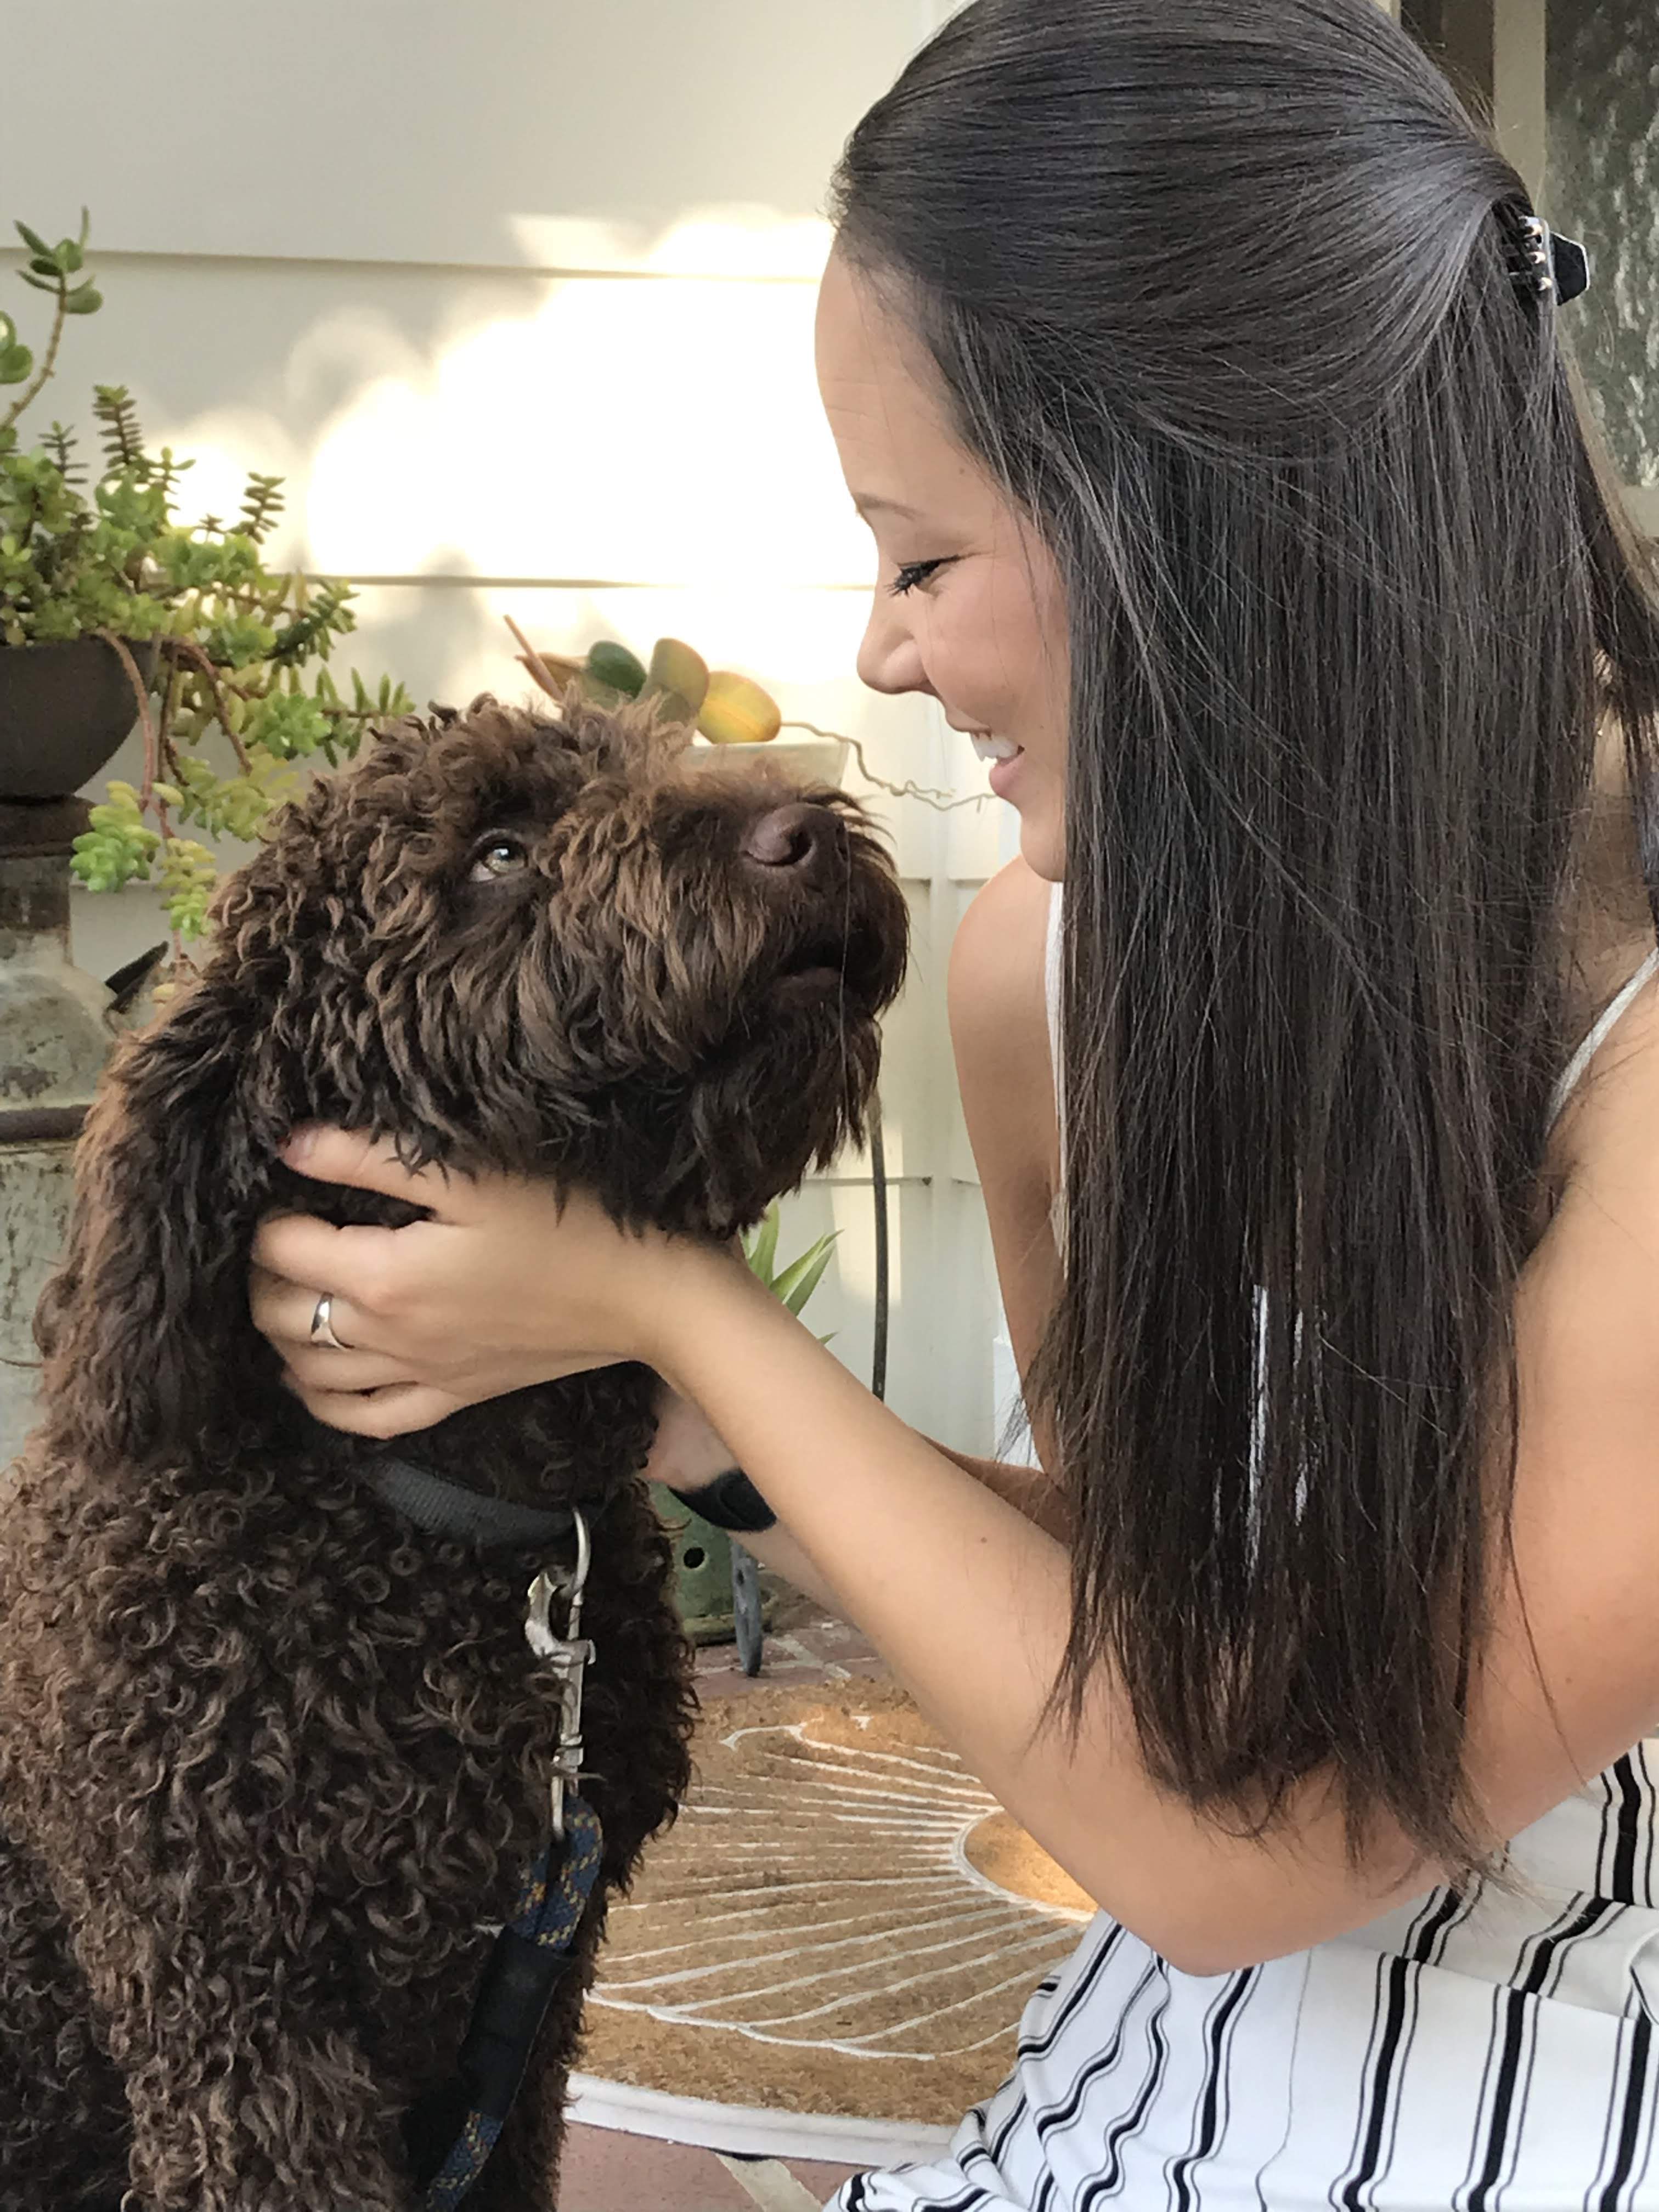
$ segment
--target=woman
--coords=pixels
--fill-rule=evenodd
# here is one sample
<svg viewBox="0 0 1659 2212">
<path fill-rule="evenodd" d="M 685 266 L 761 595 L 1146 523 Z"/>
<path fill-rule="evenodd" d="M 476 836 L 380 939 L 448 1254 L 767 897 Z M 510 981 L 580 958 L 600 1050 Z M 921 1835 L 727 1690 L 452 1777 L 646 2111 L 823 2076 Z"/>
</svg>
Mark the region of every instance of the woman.
<svg viewBox="0 0 1659 2212">
<path fill-rule="evenodd" d="M 395 1235 L 279 1221 L 263 1236 L 255 1310 L 322 1418 L 387 1436 L 490 1393 L 619 1357 L 647 1360 L 673 1389 L 658 1469 L 687 1490 L 739 1463 L 778 1516 L 763 1550 L 858 1621 L 990 1787 L 1103 1909 L 1070 1966 L 1032 2000 L 1013 2077 L 937 2166 L 849 2184 L 848 2210 L 1190 2204 L 1659 2203 L 1650 2004 L 1659 1999 L 1654 1783 L 1642 1739 L 1659 1705 L 1659 991 L 1651 987 L 1659 852 L 1659 629 L 1647 574 L 1591 463 L 1522 187 L 1407 39 L 1365 0 L 976 0 L 914 63 L 848 146 L 820 331 L 823 398 L 883 571 L 860 672 L 877 689 L 929 693 L 998 760 L 991 781 L 1021 814 L 1023 859 L 988 886 L 963 925 L 951 983 L 962 1085 L 1048 1480 L 945 1455 L 878 1405 L 724 1252 L 617 1236 L 581 1198 L 410 1177 L 340 1132 L 313 1134 L 308 1170 L 431 1202 L 438 1220 Z M 1044 941 L 1064 878 L 1057 975 L 1064 1190 L 1044 1044 Z M 1561 1071 L 1601 1010 L 1591 1079 L 1553 1118 Z M 322 1291 L 348 1352 L 307 1344 Z"/>
</svg>

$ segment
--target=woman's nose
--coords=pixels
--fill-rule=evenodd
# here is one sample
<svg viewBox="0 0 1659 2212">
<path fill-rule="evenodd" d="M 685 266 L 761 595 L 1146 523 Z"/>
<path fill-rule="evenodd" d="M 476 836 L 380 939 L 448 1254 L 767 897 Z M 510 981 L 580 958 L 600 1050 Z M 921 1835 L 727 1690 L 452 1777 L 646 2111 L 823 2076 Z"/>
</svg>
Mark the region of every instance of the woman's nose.
<svg viewBox="0 0 1659 2212">
<path fill-rule="evenodd" d="M 860 680 L 870 689 L 887 695 L 930 690 L 919 646 L 908 626 L 878 592 L 858 654 L 857 669 Z"/>
</svg>

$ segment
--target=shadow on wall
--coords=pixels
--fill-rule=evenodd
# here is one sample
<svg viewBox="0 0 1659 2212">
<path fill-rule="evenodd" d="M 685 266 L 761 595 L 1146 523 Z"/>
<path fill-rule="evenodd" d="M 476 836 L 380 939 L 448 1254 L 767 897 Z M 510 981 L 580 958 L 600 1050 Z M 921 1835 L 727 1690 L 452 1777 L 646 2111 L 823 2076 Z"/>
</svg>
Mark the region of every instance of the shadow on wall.
<svg viewBox="0 0 1659 2212">
<path fill-rule="evenodd" d="M 327 255 L 343 262 L 506 267 L 522 262 L 521 221 L 549 225 L 538 243 L 558 249 L 546 267 L 632 268 L 653 258 L 661 236 L 697 209 L 777 210 L 787 223 L 818 215 L 825 179 L 848 131 L 949 9 L 936 0 L 625 0 L 585 7 L 571 0 L 399 0 L 396 9 L 288 0 L 278 40 L 256 15 L 210 0 L 169 0 L 163 38 L 119 0 L 54 0 L 52 8 L 9 10 L 6 81 L 36 94 L 10 104 L 0 158 L 0 205 L 27 177 L 43 213 L 110 197 L 105 179 L 121 179 L 120 205 L 105 215 L 104 244 L 125 250 L 234 258 Z M 257 87 L 257 131 L 240 130 L 248 159 L 224 163 L 210 192 L 191 161 L 131 161 L 134 117 L 204 117 L 246 125 L 250 86 Z M 65 52 L 75 54 L 76 131 L 64 131 L 59 87 Z"/>
</svg>

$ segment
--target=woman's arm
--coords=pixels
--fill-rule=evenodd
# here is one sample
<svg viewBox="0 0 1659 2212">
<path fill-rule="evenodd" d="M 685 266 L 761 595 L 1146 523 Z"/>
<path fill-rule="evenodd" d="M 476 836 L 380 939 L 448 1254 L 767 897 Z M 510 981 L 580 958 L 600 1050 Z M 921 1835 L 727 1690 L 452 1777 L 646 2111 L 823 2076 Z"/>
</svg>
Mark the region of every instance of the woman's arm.
<svg viewBox="0 0 1659 2212">
<path fill-rule="evenodd" d="M 1360 1864 L 1351 1861 L 1340 1809 L 1322 1777 L 1297 1792 L 1282 1824 L 1261 1841 L 1226 1833 L 1147 1777 L 1121 1689 L 1108 1672 L 1097 1677 L 1075 1742 L 1042 1721 L 1071 1616 L 1068 1562 L 1063 1548 L 902 1426 L 757 1286 L 696 1255 L 687 1275 L 685 1310 L 702 1316 L 658 1342 L 657 1361 L 719 1425 L 830 1588 L 993 1791 L 1085 1889 L 1182 1968 L 1213 1973 L 1297 1949 L 1354 1927 L 1437 1879 L 1382 1820 Z M 1613 1264 L 1612 1237 L 1593 1237 L 1575 1249 L 1557 1246 L 1528 1283 L 1520 1314 L 1523 1394 L 1533 1415 L 1522 1454 L 1515 1582 L 1500 1593 L 1486 1668 L 1473 1705 L 1470 1769 L 1495 1841 L 1516 1832 L 1638 1740 L 1659 1705 L 1659 1648 L 1650 1595 L 1659 1554 L 1659 1390 L 1640 1368 L 1607 1358 L 1610 1328 L 1630 1352 L 1634 1338 L 1592 1280 Z M 1612 1395 L 1600 1417 L 1570 1370 L 1590 1374 Z M 1659 1262 L 1659 1183 L 1650 1178 L 1649 1259 Z M 1617 1278 L 1626 1297 L 1638 1288 L 1628 1259 Z M 1644 1301 L 1650 1320 L 1659 1302 L 1657 1267 Z"/>
<path fill-rule="evenodd" d="M 648 1479 L 665 1485 L 696 1509 L 699 1492 L 736 1463 L 734 1453 L 713 1430 L 696 1407 L 665 1386 L 659 1397 L 659 1428 L 645 1473 Z M 1063 1512 L 1054 1487 L 1041 1469 L 981 1459 L 934 1446 L 971 1478 L 1057 1537 L 1063 1536 Z M 834 1613 L 840 1604 L 786 1528 L 780 1524 L 764 1531 L 744 1531 L 741 1542 L 766 1565 Z"/>
<path fill-rule="evenodd" d="M 619 1235 L 592 1200 L 505 1178 L 408 1177 L 386 1151 L 337 1133 L 322 1138 L 304 1164 L 325 1178 L 386 1188 L 434 1208 L 435 1218 L 398 1231 L 343 1229 L 292 1217 L 261 1231 L 262 1259 L 289 1286 L 259 1301 L 278 1338 L 302 1338 L 315 1284 L 341 1284 L 348 1335 L 381 1350 L 292 1356 L 312 1409 L 363 1434 L 398 1435 L 479 1397 L 614 1358 L 645 1360 L 696 1405 L 766 1497 L 836 1608 L 857 1623 L 997 1796 L 1074 1879 L 1178 1966 L 1208 1974 L 1297 1949 L 1358 1924 L 1436 1880 L 1382 1820 L 1357 1865 L 1328 1784 L 1316 1777 L 1264 1838 L 1231 1835 L 1153 1781 L 1141 1763 L 1132 1714 L 1110 1670 L 1097 1674 L 1075 1736 L 1047 1723 L 1048 1702 L 1071 1621 L 1066 1549 L 904 1425 L 820 1346 L 733 1255 L 658 1235 Z M 1516 1577 L 1497 1596 L 1495 1628 L 1474 1702 L 1469 1767 L 1495 1841 L 1515 1833 L 1636 1741 L 1659 1706 L 1659 1626 L 1650 1594 L 1659 1567 L 1659 1382 L 1650 1347 L 1659 1335 L 1659 1160 L 1630 1159 L 1626 1180 L 1565 1204 L 1534 1261 L 1517 1310 L 1524 1419 L 1516 1518 Z"/>
<path fill-rule="evenodd" d="M 644 1360 L 696 1406 L 772 1504 L 813 1586 L 865 1632 L 989 1787 L 1077 1881 L 1177 1965 L 1206 1972 L 1301 1946 L 1370 1917 L 1408 1882 L 1402 1853 L 1352 1869 L 1336 1819 L 1318 1802 L 1271 1844 L 1230 1838 L 1152 1782 L 1140 1764 L 1132 1719 L 1109 1677 L 1099 1678 L 1076 1739 L 1046 1724 L 1047 1704 L 1070 1625 L 1070 1561 L 1065 1547 L 919 1437 L 866 1391 L 732 1253 L 660 1235 L 618 1233 L 593 1199 L 509 1178 L 407 1175 L 387 1148 L 325 1131 L 294 1163 L 324 1178 L 390 1190 L 432 1209 L 432 1218 L 398 1231 L 338 1228 L 299 1216 L 267 1222 L 259 1234 L 255 1316 L 289 1351 L 295 1385 L 319 1416 L 367 1436 L 401 1435 L 482 1397 L 615 1359 Z M 346 1352 L 304 1346 L 314 1290 L 328 1285 Z"/>
<path fill-rule="evenodd" d="M 1132 1722 L 1114 1681 L 1097 1680 L 1075 1745 L 1044 1718 L 1071 1620 L 1070 1560 L 1063 1546 L 951 1462 L 869 1396 L 774 1299 L 709 1255 L 689 1261 L 684 1311 L 699 1311 L 705 1325 L 675 1327 L 655 1345 L 653 1364 L 701 1407 L 775 1508 L 818 1585 L 863 1631 L 988 1787 L 1082 1887 L 1178 1966 L 1207 1973 L 1299 1948 L 1372 1917 L 1396 1896 L 1428 1884 L 1402 1850 L 1354 1876 L 1334 1811 L 1310 1802 L 1291 1834 L 1267 1845 L 1230 1838 L 1151 1782 L 1141 1763 Z"/>
</svg>

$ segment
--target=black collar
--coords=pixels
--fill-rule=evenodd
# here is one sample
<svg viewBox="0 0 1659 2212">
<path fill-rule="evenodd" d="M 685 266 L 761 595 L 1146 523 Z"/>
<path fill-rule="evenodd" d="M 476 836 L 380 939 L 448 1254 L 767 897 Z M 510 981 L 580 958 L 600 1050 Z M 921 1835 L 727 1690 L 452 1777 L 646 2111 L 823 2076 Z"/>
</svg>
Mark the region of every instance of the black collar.
<svg viewBox="0 0 1659 2212">
<path fill-rule="evenodd" d="M 483 1549 L 529 1549 L 553 1542 L 567 1535 L 574 1524 L 569 1510 L 542 1508 L 491 1498 L 401 1460 L 382 1458 L 364 1469 L 367 1480 L 386 1504 L 430 1533 L 471 1542 Z"/>
</svg>

